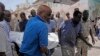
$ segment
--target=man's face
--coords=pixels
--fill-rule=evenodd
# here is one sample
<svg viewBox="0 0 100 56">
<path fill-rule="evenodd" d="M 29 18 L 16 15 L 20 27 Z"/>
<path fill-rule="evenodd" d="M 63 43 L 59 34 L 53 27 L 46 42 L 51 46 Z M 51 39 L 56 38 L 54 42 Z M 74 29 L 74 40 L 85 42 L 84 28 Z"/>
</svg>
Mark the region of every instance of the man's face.
<svg viewBox="0 0 100 56">
<path fill-rule="evenodd" d="M 5 18 L 7 22 L 10 22 L 11 18 L 11 14 L 9 13 L 7 14 L 5 14 Z"/>
<path fill-rule="evenodd" d="M 86 20 L 88 19 L 89 13 L 88 12 L 84 12 L 83 15 L 83 20 L 87 21 Z"/>
<path fill-rule="evenodd" d="M 36 15 L 36 12 L 35 11 L 31 11 L 31 15 L 34 16 Z"/>
<path fill-rule="evenodd" d="M 53 12 L 49 11 L 47 13 L 46 11 L 44 16 L 47 22 L 48 21 L 51 19 L 51 13 Z"/>
<path fill-rule="evenodd" d="M 21 14 L 20 16 L 22 20 L 26 19 L 25 16 L 26 15 Z"/>
<path fill-rule="evenodd" d="M 54 19 L 54 15 L 52 14 L 50 18 L 51 18 L 52 21 Z"/>
<path fill-rule="evenodd" d="M 67 17 L 70 17 L 70 14 L 66 14 Z"/>
<path fill-rule="evenodd" d="M 60 18 L 60 13 L 57 13 L 56 16 L 58 18 Z"/>
</svg>

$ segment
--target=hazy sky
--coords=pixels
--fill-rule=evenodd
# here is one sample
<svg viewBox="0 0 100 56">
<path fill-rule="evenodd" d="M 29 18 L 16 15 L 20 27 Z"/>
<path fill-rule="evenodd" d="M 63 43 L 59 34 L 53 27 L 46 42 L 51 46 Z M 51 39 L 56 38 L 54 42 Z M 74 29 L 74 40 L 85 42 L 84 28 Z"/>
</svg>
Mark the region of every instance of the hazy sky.
<svg viewBox="0 0 100 56">
<path fill-rule="evenodd" d="M 10 9 L 15 10 L 16 9 L 16 5 L 23 3 L 25 3 L 26 0 L 0 0 L 0 2 L 4 3 L 4 4 L 6 7 L 6 9 Z M 33 3 L 31 2 L 36 0 L 34 0 L 28 0 L 30 4 L 31 3 Z"/>
<path fill-rule="evenodd" d="M 0 2 L 4 3 L 6 7 L 6 9 L 10 9 L 15 10 L 16 9 L 16 5 L 23 3 L 25 3 L 26 0 L 0 0 Z M 86 0 L 81 0 L 82 3 L 86 3 L 88 1 Z M 27 0 L 31 3 L 35 1 L 36 0 Z"/>
</svg>

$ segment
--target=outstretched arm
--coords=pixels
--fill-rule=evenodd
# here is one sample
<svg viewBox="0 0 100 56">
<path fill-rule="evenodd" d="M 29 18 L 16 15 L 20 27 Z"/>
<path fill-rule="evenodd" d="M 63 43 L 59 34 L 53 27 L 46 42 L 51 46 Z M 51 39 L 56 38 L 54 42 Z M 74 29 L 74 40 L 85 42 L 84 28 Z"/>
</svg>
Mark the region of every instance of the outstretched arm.
<svg viewBox="0 0 100 56">
<path fill-rule="evenodd" d="M 90 33 L 93 45 L 94 43 L 95 45 L 95 42 L 92 31 L 90 28 Z"/>
</svg>

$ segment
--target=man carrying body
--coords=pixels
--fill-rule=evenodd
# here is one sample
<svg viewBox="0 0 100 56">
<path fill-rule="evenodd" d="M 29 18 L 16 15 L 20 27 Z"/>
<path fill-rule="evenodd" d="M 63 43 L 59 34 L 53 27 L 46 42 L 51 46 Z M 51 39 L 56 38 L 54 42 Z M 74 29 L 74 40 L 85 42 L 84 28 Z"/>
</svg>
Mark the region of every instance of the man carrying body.
<svg viewBox="0 0 100 56">
<path fill-rule="evenodd" d="M 90 35 L 92 39 L 92 43 L 95 44 L 94 37 L 93 38 L 92 28 L 89 21 L 88 22 L 88 17 L 89 15 L 88 10 L 84 10 L 83 14 L 82 23 L 81 21 L 82 27 L 81 32 L 82 36 L 82 38 L 83 36 L 86 41 L 90 41 L 89 40 L 88 36 Z M 78 52 L 76 56 L 87 56 L 88 46 L 84 41 L 78 38 L 77 41 L 77 46 Z"/>
<path fill-rule="evenodd" d="M 20 50 L 21 55 L 24 56 L 42 56 L 42 54 L 47 52 L 48 40 L 48 29 L 46 23 L 50 18 L 48 17 L 50 17 L 52 12 L 50 8 L 49 7 L 45 5 L 41 5 L 41 7 L 40 5 L 37 11 L 37 16 L 36 16 L 28 21 L 27 26 L 26 24 L 26 29 L 25 30 L 23 39 L 22 44 Z"/>
</svg>

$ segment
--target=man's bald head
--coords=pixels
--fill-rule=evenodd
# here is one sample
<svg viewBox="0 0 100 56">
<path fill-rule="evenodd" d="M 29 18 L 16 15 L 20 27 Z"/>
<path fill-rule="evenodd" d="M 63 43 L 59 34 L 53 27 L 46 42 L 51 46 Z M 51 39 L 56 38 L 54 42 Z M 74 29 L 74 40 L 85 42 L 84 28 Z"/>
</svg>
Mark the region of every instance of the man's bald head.
<svg viewBox="0 0 100 56">
<path fill-rule="evenodd" d="M 37 14 L 40 14 L 48 11 L 52 12 L 51 8 L 46 5 L 43 5 L 39 6 L 39 7 L 37 11 Z"/>
<path fill-rule="evenodd" d="M 43 19 L 46 21 L 48 21 L 50 19 L 52 11 L 51 8 L 46 5 L 43 5 L 39 6 L 39 7 L 37 11 L 37 15 L 38 15 Z"/>
</svg>

